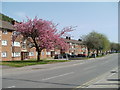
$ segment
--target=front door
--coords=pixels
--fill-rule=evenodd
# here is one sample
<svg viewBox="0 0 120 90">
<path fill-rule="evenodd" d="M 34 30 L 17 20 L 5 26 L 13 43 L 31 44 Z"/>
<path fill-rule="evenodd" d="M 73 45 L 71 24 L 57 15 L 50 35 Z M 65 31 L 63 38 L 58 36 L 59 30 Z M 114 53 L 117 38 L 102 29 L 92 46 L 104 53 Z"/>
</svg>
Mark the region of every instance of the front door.
<svg viewBox="0 0 120 90">
<path fill-rule="evenodd" d="M 29 58 L 29 53 L 27 52 L 21 52 L 21 60 L 25 60 Z"/>
<path fill-rule="evenodd" d="M 51 57 L 55 56 L 55 51 L 51 51 Z"/>
</svg>

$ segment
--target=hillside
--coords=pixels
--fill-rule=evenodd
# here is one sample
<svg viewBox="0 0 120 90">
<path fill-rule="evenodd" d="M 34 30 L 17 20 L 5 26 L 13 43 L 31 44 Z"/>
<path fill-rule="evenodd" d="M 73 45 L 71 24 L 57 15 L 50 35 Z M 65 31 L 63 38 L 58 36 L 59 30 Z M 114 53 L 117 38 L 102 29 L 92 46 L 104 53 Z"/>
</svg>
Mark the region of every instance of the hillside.
<svg viewBox="0 0 120 90">
<path fill-rule="evenodd" d="M 0 20 L 6 21 L 12 23 L 12 22 L 14 19 L 9 17 L 5 15 L 0 13 Z"/>
</svg>

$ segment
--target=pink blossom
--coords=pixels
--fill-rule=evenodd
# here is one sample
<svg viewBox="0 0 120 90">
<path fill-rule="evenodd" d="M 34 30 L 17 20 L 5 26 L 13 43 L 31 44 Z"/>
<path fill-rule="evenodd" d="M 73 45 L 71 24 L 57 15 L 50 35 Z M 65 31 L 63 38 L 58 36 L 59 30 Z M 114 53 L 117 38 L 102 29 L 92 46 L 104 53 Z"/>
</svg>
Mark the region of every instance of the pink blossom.
<svg viewBox="0 0 120 90">
<path fill-rule="evenodd" d="M 73 31 L 72 27 L 68 27 L 64 28 L 63 29 L 59 34 L 58 31 L 56 27 L 58 26 L 56 25 L 50 21 L 40 19 L 39 20 L 36 16 L 33 20 L 28 18 L 28 19 L 25 23 L 24 21 L 20 23 L 17 23 L 13 26 L 17 29 L 15 30 L 21 34 L 19 35 L 21 35 L 27 39 L 30 38 L 32 39 L 31 44 L 32 42 L 35 46 L 37 51 L 40 52 L 41 52 L 42 49 L 46 49 L 49 50 L 53 48 L 58 47 L 60 49 L 64 50 L 64 51 L 68 49 L 68 47 L 67 42 L 66 44 L 63 38 L 60 38 L 65 35 L 68 32 Z"/>
</svg>

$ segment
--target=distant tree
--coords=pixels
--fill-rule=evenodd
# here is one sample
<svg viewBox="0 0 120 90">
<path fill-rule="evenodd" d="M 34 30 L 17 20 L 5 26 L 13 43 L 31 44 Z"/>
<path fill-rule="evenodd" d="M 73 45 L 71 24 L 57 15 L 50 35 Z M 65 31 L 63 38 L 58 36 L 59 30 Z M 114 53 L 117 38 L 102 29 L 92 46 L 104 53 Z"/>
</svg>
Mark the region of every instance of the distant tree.
<svg viewBox="0 0 120 90">
<path fill-rule="evenodd" d="M 118 43 L 118 50 L 120 54 L 120 43 Z"/>
<path fill-rule="evenodd" d="M 100 34 L 99 32 L 99 40 L 101 44 L 100 45 L 98 50 L 102 50 L 103 52 L 106 51 L 110 50 L 110 42 L 107 37 L 103 34 Z"/>
<path fill-rule="evenodd" d="M 118 43 L 113 43 L 113 41 L 110 45 L 111 50 L 113 53 L 113 51 L 117 52 L 120 51 L 120 44 Z"/>
<path fill-rule="evenodd" d="M 96 32 L 92 32 L 87 35 L 83 35 L 82 37 L 82 40 L 87 47 L 88 49 L 88 57 L 90 53 L 90 50 L 95 49 L 95 45 L 97 41 L 96 36 Z"/>
<path fill-rule="evenodd" d="M 58 26 L 56 25 L 50 21 L 46 21 L 46 20 L 39 19 L 36 17 L 32 20 L 33 19 L 29 19 L 25 22 L 17 23 L 13 26 L 16 28 L 17 32 L 20 32 L 15 36 L 13 37 L 15 37 L 19 35 L 22 35 L 24 39 L 29 41 L 32 47 L 35 47 L 38 54 L 37 57 L 37 61 L 41 61 L 40 60 L 41 51 L 44 49 L 48 49 L 47 50 L 57 47 L 63 51 L 63 50 L 67 50 L 68 45 L 65 42 L 63 38 L 60 37 L 65 36 L 63 35 L 67 34 L 67 32 L 73 31 L 73 28 L 71 27 L 66 27 L 58 33 L 58 31 L 56 27 Z"/>
<path fill-rule="evenodd" d="M 94 31 L 92 32 L 87 35 L 82 36 L 83 41 L 86 46 L 87 46 L 88 50 L 88 57 L 91 49 L 92 50 L 94 51 L 95 49 L 97 52 L 97 57 L 98 55 L 98 51 L 101 50 L 101 51 L 109 49 L 109 45 L 110 47 L 109 42 L 109 41 L 105 35 L 100 33 L 98 33 Z"/>
</svg>

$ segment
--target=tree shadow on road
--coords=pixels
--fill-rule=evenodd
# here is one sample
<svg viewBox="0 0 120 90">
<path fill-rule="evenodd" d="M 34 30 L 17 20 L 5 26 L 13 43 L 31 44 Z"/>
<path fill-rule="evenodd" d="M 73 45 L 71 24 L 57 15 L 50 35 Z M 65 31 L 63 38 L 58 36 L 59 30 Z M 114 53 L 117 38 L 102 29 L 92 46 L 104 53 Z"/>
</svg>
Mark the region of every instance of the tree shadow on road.
<svg viewBox="0 0 120 90">
<path fill-rule="evenodd" d="M 4 79 L 7 80 L 11 80 L 24 81 L 29 82 L 40 83 L 53 84 L 61 85 L 70 86 L 81 86 L 76 84 L 71 84 L 59 83 L 51 82 L 39 81 L 29 80 L 25 79 L 21 79 L 9 78 L 2 78 L 4 81 Z"/>
</svg>

